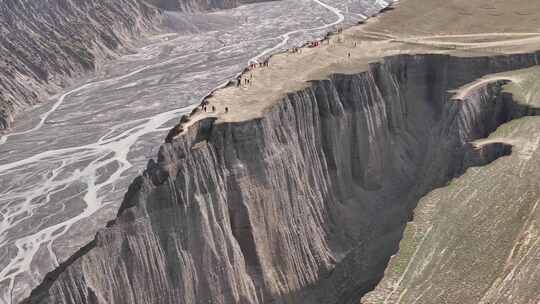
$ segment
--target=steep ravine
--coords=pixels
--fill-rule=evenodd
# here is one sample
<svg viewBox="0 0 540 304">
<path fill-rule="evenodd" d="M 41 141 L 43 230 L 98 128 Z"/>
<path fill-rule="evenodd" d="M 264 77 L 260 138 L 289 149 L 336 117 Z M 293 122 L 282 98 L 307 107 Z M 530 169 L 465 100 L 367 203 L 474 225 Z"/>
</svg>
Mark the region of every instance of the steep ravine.
<svg viewBox="0 0 540 304">
<path fill-rule="evenodd" d="M 183 133 L 161 147 L 157 161 L 150 161 L 144 175 L 136 179 L 126 195 L 117 219 L 97 234 L 95 240 L 46 278 L 25 303 L 351 303 L 355 303 L 380 280 L 390 256 L 397 251 L 402 232 L 419 198 L 464 172 L 467 167 L 485 164 L 511 152 L 511 146 L 499 142 L 476 149 L 468 142 L 484 137 L 511 119 L 540 112 L 515 103 L 510 95 L 502 92 L 503 81 L 494 82 L 478 88 L 462 100 L 453 100 L 450 91 L 487 74 L 537 65 L 539 53 L 491 57 L 463 58 L 440 55 L 397 56 L 369 66 L 368 71 L 352 75 L 336 74 L 324 80 L 311 82 L 305 89 L 289 94 L 259 119 L 224 124 L 208 118 L 196 122 Z"/>
</svg>

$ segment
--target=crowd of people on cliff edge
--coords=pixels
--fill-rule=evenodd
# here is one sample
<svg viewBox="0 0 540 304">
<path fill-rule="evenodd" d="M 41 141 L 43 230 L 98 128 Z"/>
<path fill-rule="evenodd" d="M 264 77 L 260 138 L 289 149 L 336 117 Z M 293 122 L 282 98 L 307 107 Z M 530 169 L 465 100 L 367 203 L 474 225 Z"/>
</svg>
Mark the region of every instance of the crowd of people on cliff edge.
<svg viewBox="0 0 540 304">
<path fill-rule="evenodd" d="M 244 72 L 237 77 L 235 83 L 235 87 L 246 86 L 251 86 L 253 79 L 253 75 L 251 71 L 257 68 L 263 68 L 269 66 L 269 58 L 264 61 L 257 63 L 250 63 L 248 67 L 244 71 Z M 324 38 L 326 39 L 313 41 L 308 42 L 306 46 L 312 48 L 317 47 L 321 47 L 325 40 L 330 44 L 329 34 Z M 288 53 L 296 54 L 302 52 L 302 48 L 298 47 L 294 47 L 287 50 Z M 343 29 L 339 27 L 335 33 L 341 37 Z M 352 57 L 350 51 L 348 54 L 348 58 Z M 354 42 L 354 47 L 356 47 L 358 43 Z"/>
<path fill-rule="evenodd" d="M 235 87 L 246 86 L 251 86 L 253 82 L 253 75 L 252 71 L 258 68 L 262 68 L 269 67 L 269 57 L 265 61 L 261 62 L 254 62 L 250 63 L 248 67 L 237 77 L 234 83 Z M 206 113 L 207 112 L 212 113 L 216 113 L 217 110 L 215 105 L 210 106 L 208 101 L 205 97 L 201 104 L 198 108 Z M 305 45 L 310 48 L 321 47 L 325 40 L 329 45 L 330 43 L 330 35 L 328 35 L 322 40 L 310 41 Z M 182 125 L 187 122 L 190 118 L 184 117 L 181 121 L 175 129 L 175 136 L 184 131 Z M 294 47 L 287 50 L 288 53 L 297 54 L 302 53 L 302 48 L 298 47 Z M 342 28 L 338 28 L 336 32 L 339 36 L 338 43 L 341 39 Z M 224 107 L 224 112 L 229 114 L 229 107 Z M 352 53 L 348 52 L 346 57 L 350 58 Z M 357 47 L 357 42 L 354 42 L 354 47 Z M 193 112 L 199 111 L 198 109 Z M 207 98 L 211 96 L 211 93 Z"/>
</svg>

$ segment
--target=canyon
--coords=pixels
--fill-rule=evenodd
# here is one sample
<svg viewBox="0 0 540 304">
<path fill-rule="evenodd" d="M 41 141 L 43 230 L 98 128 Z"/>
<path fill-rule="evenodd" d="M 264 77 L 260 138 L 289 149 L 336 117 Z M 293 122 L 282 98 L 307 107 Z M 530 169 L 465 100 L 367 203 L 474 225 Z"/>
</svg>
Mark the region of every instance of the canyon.
<svg viewBox="0 0 540 304">
<path fill-rule="evenodd" d="M 335 74 L 288 95 L 257 119 L 234 121 L 211 117 L 196 119 L 182 133 L 161 146 L 157 161 L 150 161 L 144 174 L 131 185 L 116 219 L 59 271 L 49 274 L 44 283 L 35 290 L 28 303 L 242 303 L 355 303 L 381 279 L 388 260 L 397 251 L 403 230 L 418 200 L 430 190 L 444 185 L 470 167 L 485 165 L 512 152 L 511 145 L 490 142 L 475 148 L 470 142 L 487 136 L 505 122 L 525 116 L 540 114 L 540 108 L 520 105 L 503 91 L 504 81 L 497 81 L 481 86 L 460 100 L 453 99 L 450 91 L 487 74 L 534 66 L 540 55 L 534 53 L 498 57 L 458 58 L 445 55 L 393 56 L 359 74 Z"/>
<path fill-rule="evenodd" d="M 94 71 L 82 71 L 62 76 L 57 89 L 45 92 L 48 97 L 30 108 L 22 104 L 12 127 L 0 136 L 0 303 L 17 303 L 29 295 L 32 289 L 41 283 L 47 273 L 58 267 L 92 239 L 96 232 L 115 216 L 127 188 L 159 146 L 179 116 L 189 113 L 207 94 L 235 77 L 252 61 L 263 60 L 270 54 L 320 38 L 333 29 L 349 26 L 379 12 L 389 2 L 364 0 L 348 2 L 335 0 L 331 6 L 319 1 L 287 1 L 256 3 L 225 10 L 213 9 L 209 12 L 187 12 L 152 9 L 160 12 L 148 27 L 159 21 L 159 33 L 143 32 L 132 37 L 119 36 L 122 45 L 108 53 L 111 58 L 96 56 Z M 40 3 L 29 3 L 27 12 L 32 13 L 29 24 L 38 24 L 39 15 L 33 6 Z M 113 23 L 123 18 L 113 16 L 110 9 L 108 20 L 115 31 L 120 28 Z M 73 6 L 74 14 L 84 12 L 84 7 Z M 64 27 L 70 24 L 69 20 L 58 19 Z M 64 5 L 85 5 L 83 2 L 69 2 Z M 74 37 L 80 28 L 70 27 Z M 108 25 L 103 19 L 95 26 Z M 78 60 L 66 59 L 73 66 Z M 99 8 L 101 1 L 89 6 Z M 21 8 L 15 11 L 22 14 L 26 11 Z M 30 79 L 32 75 L 14 79 Z M 44 16 L 52 11 L 42 10 Z"/>
<path fill-rule="evenodd" d="M 157 156 L 146 161 L 146 169 L 130 183 L 120 204 L 108 210 L 118 213 L 83 246 L 67 253 L 34 284 L 30 293 L 9 287 L 23 303 L 454 303 L 537 303 L 540 299 L 539 235 L 540 157 L 538 150 L 540 139 L 540 52 L 539 13 L 529 1 L 443 1 L 405 0 L 384 14 L 355 27 L 328 35 L 317 47 L 305 46 L 298 52 L 281 52 L 268 58 L 268 65 L 246 70 L 203 98 L 202 103 L 167 113 L 166 127 L 159 118 L 153 124 L 168 136 L 159 145 Z M 285 44 L 261 50 L 251 63 L 281 49 Z M 283 42 L 298 31 L 285 32 Z"/>
</svg>

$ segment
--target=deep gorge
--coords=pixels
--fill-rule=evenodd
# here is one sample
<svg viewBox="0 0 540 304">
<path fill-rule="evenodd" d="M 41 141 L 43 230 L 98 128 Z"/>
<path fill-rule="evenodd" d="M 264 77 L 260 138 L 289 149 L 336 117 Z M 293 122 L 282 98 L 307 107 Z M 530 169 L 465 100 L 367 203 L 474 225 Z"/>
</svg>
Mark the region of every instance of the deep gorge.
<svg viewBox="0 0 540 304">
<path fill-rule="evenodd" d="M 422 196 L 463 173 L 468 167 L 483 165 L 512 152 L 510 144 L 496 143 L 475 147 L 469 142 L 487 136 L 503 123 L 527 115 L 538 115 L 540 110 L 516 104 L 510 94 L 504 92 L 505 81 L 496 81 L 477 88 L 460 101 L 449 92 L 488 74 L 538 65 L 539 53 L 488 57 L 463 58 L 444 55 L 400 55 L 370 65 L 368 71 L 352 75 L 336 74 L 310 83 L 305 89 L 288 94 L 260 119 L 231 123 L 216 123 L 210 119 L 198 121 L 182 135 L 162 145 L 156 161 L 151 160 L 145 173 L 134 181 L 125 197 L 117 219 L 97 234 L 94 241 L 48 276 L 25 303 L 355 303 L 380 280 L 390 256 L 396 252 L 406 223 L 413 218 L 413 209 Z"/>
</svg>

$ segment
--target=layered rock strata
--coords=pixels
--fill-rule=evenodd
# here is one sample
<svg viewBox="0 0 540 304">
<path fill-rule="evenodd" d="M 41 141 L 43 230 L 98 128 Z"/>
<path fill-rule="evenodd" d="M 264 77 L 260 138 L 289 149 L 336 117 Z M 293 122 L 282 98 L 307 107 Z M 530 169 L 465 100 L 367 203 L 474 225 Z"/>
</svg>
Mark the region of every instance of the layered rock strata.
<svg viewBox="0 0 540 304">
<path fill-rule="evenodd" d="M 470 166 L 483 165 L 511 152 L 511 146 L 495 144 L 479 149 L 469 142 L 488 135 L 500 125 L 519 116 L 538 114 L 537 109 L 516 104 L 509 94 L 502 94 L 503 81 L 486 85 L 479 97 L 453 101 L 450 91 L 487 74 L 532 66 L 538 62 L 539 53 L 490 57 L 463 58 L 440 55 L 422 55 L 390 57 L 356 74 L 338 74 L 311 83 L 299 91 L 290 93 L 258 118 L 245 121 L 222 122 L 207 118 L 192 122 L 181 134 L 162 145 L 156 161 L 150 161 L 144 175 L 136 179 L 126 195 L 117 219 L 97 234 L 95 240 L 49 275 L 24 303 L 355 303 L 380 280 L 390 256 L 396 252 L 405 226 L 419 198 L 434 188 L 445 184 Z"/>
</svg>

